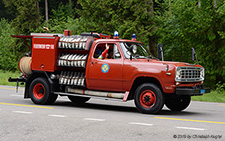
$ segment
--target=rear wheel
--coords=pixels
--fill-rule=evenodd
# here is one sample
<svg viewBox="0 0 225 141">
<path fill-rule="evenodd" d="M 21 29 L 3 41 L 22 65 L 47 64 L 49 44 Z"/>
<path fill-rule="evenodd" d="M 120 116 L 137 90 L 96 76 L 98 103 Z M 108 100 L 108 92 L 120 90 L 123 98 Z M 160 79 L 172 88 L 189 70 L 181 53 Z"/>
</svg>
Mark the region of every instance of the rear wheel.
<svg viewBox="0 0 225 141">
<path fill-rule="evenodd" d="M 86 97 L 72 96 L 68 96 L 68 97 L 71 101 L 72 102 L 76 104 L 81 104 L 86 102 L 91 98 Z"/>
<path fill-rule="evenodd" d="M 37 78 L 33 80 L 30 86 L 29 91 L 30 96 L 32 101 L 36 104 L 51 104 L 55 102 L 57 98 L 58 95 L 52 94 L 50 91 L 50 86 L 48 82 L 44 77 L 39 77 L 41 78 Z"/>
<path fill-rule="evenodd" d="M 138 110 L 143 113 L 149 113 L 147 114 L 154 113 L 158 113 L 162 108 L 164 104 L 164 98 L 161 91 L 155 84 L 150 83 L 147 83 L 140 85 L 137 89 L 135 93 L 135 99 L 134 97 L 135 103 L 135 104 Z"/>
<path fill-rule="evenodd" d="M 167 107 L 168 108 L 172 111 L 181 111 L 185 109 L 189 106 L 191 100 L 191 96 L 179 96 L 175 98 L 172 98 L 166 99 L 165 104 Z"/>
</svg>

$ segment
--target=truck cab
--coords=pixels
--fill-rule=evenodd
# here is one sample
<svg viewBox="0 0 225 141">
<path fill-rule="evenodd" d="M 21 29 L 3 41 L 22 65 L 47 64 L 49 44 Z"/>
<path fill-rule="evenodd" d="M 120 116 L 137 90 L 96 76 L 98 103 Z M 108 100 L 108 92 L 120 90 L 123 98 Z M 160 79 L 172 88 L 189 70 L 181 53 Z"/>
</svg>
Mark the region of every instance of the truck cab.
<svg viewBox="0 0 225 141">
<path fill-rule="evenodd" d="M 65 35 L 57 34 L 32 34 L 29 36 L 13 36 L 25 39 L 32 38 L 31 54 L 21 59 L 20 64 L 20 69 L 23 75 L 18 79 L 8 78 L 12 82 L 26 82 L 24 98 L 30 98 L 35 104 L 50 104 L 54 103 L 58 95 L 63 96 L 67 96 L 73 103 L 83 103 L 87 101 L 91 98 L 117 99 L 125 102 L 129 100 L 134 100 L 136 106 L 139 111 L 143 113 L 158 113 L 165 104 L 171 111 L 181 111 L 185 109 L 189 106 L 191 100 L 191 96 L 200 95 L 210 92 L 210 89 L 203 86 L 204 76 L 204 68 L 200 65 L 192 64 L 181 62 L 161 61 L 153 56 L 135 37 L 131 40 L 119 39 L 118 34 L 113 37 L 107 35 L 95 33 L 83 33 L 80 35 L 71 35 L 63 33 Z M 100 57 L 104 52 L 108 52 L 108 57 Z"/>
</svg>

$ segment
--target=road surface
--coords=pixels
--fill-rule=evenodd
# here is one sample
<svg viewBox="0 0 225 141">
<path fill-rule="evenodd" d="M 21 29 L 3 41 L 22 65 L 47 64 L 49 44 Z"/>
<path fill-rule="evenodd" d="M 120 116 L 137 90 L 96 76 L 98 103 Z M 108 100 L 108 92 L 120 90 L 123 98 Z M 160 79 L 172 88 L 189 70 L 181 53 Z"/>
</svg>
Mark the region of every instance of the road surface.
<svg viewBox="0 0 225 141">
<path fill-rule="evenodd" d="M 58 97 L 57 101 L 52 105 L 34 105 L 30 99 L 24 99 L 23 96 L 24 89 L 22 88 L 16 93 L 15 87 L 7 86 L 0 86 L 0 141 L 41 141 L 45 140 L 52 141 L 86 140 L 97 141 L 101 141 L 130 140 L 137 141 L 141 140 L 146 141 L 151 141 L 192 140 L 206 140 L 210 141 L 215 140 L 225 140 L 225 103 L 193 102 L 191 104 L 185 111 L 179 112 L 172 112 L 165 107 L 163 109 L 159 114 L 155 115 L 142 114 L 135 108 L 134 101 L 123 102 L 107 100 L 93 99 L 82 105 L 75 105 L 69 101 L 67 97 Z"/>
</svg>

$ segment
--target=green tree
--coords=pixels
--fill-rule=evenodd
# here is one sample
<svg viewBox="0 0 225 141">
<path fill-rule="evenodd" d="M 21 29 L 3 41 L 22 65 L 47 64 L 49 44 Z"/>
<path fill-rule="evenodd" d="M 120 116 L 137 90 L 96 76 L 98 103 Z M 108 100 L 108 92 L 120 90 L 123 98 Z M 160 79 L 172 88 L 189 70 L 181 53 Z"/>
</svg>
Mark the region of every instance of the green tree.
<svg viewBox="0 0 225 141">
<path fill-rule="evenodd" d="M 71 5 L 69 3 L 64 5 L 65 4 L 61 3 L 60 4 L 58 7 L 58 9 L 51 9 L 51 14 L 48 21 L 46 21 L 41 25 L 46 26 L 50 29 L 51 34 L 52 33 L 64 33 L 62 32 L 66 29 L 70 29 L 70 31 L 72 26 L 76 24 L 76 20 L 72 18 L 71 14 L 74 15 L 76 14 L 75 11 L 70 9 Z M 36 31 L 42 31 L 42 29 L 40 28 Z M 74 31 L 73 34 L 75 34 Z M 71 28 L 68 28 L 69 27 Z"/>
<path fill-rule="evenodd" d="M 15 29 L 11 26 L 9 22 L 6 21 L 8 20 L 2 19 L 1 18 L 0 25 L 0 46 L 1 44 L 0 51 L 0 69 L 13 71 L 17 69 L 18 63 L 17 57 L 18 53 L 17 51 L 16 53 L 16 40 L 10 36 L 14 33 L 15 33 Z"/>
<path fill-rule="evenodd" d="M 2 18 L 10 20 L 15 18 L 14 13 L 15 11 L 13 7 L 9 8 L 5 7 L 4 2 L 1 0 L 0 3 L 0 19 L 2 19 Z"/>
<path fill-rule="evenodd" d="M 111 36 L 115 30 L 119 31 L 120 37 L 125 38 L 131 39 L 132 34 L 135 33 L 137 34 L 138 40 L 142 40 L 145 44 L 150 46 L 150 50 L 154 52 L 155 44 L 154 25 L 153 18 L 154 14 L 153 9 L 153 0 L 141 0 L 143 1 L 135 0 L 93 0 L 78 0 L 78 4 L 80 4 L 82 8 L 79 12 L 80 31 L 93 31 L 97 32 L 111 34 Z"/>
<path fill-rule="evenodd" d="M 165 43 L 165 55 L 167 59 L 177 61 L 179 60 L 182 61 L 190 62 L 191 54 L 191 48 L 195 47 L 197 54 L 201 64 L 205 67 L 206 71 L 207 84 L 213 86 L 220 81 L 224 83 L 225 75 L 225 60 L 223 59 L 225 56 L 225 38 L 224 34 L 225 24 L 225 16 L 224 1 L 204 0 L 191 0 L 179 1 L 165 0 L 165 3 L 160 5 L 166 9 L 163 13 L 158 13 L 155 20 L 158 25 L 157 31 L 159 39 L 159 41 Z M 180 57 L 175 57 L 178 55 Z"/>
<path fill-rule="evenodd" d="M 15 18 L 13 21 L 13 25 L 16 29 L 18 34 L 27 34 L 33 31 L 40 26 L 41 19 L 38 6 L 39 4 L 37 0 L 19 0 L 21 1 L 15 0 L 3 0 L 6 7 L 14 7 L 16 10 L 15 14 Z"/>
</svg>

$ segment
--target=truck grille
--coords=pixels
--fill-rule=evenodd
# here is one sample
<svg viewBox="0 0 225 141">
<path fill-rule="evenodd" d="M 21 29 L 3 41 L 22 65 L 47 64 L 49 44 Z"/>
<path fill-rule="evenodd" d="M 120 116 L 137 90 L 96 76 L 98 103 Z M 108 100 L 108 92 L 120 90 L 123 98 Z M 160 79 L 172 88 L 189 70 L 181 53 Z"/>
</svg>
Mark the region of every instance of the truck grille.
<svg viewBox="0 0 225 141">
<path fill-rule="evenodd" d="M 182 69 L 181 72 L 181 78 L 191 78 L 189 79 L 195 78 L 199 78 L 200 76 L 200 69 Z"/>
<path fill-rule="evenodd" d="M 204 79 L 204 68 L 200 67 L 177 67 L 176 72 L 176 78 L 175 80 L 179 82 L 190 82 L 203 81 Z"/>
</svg>

